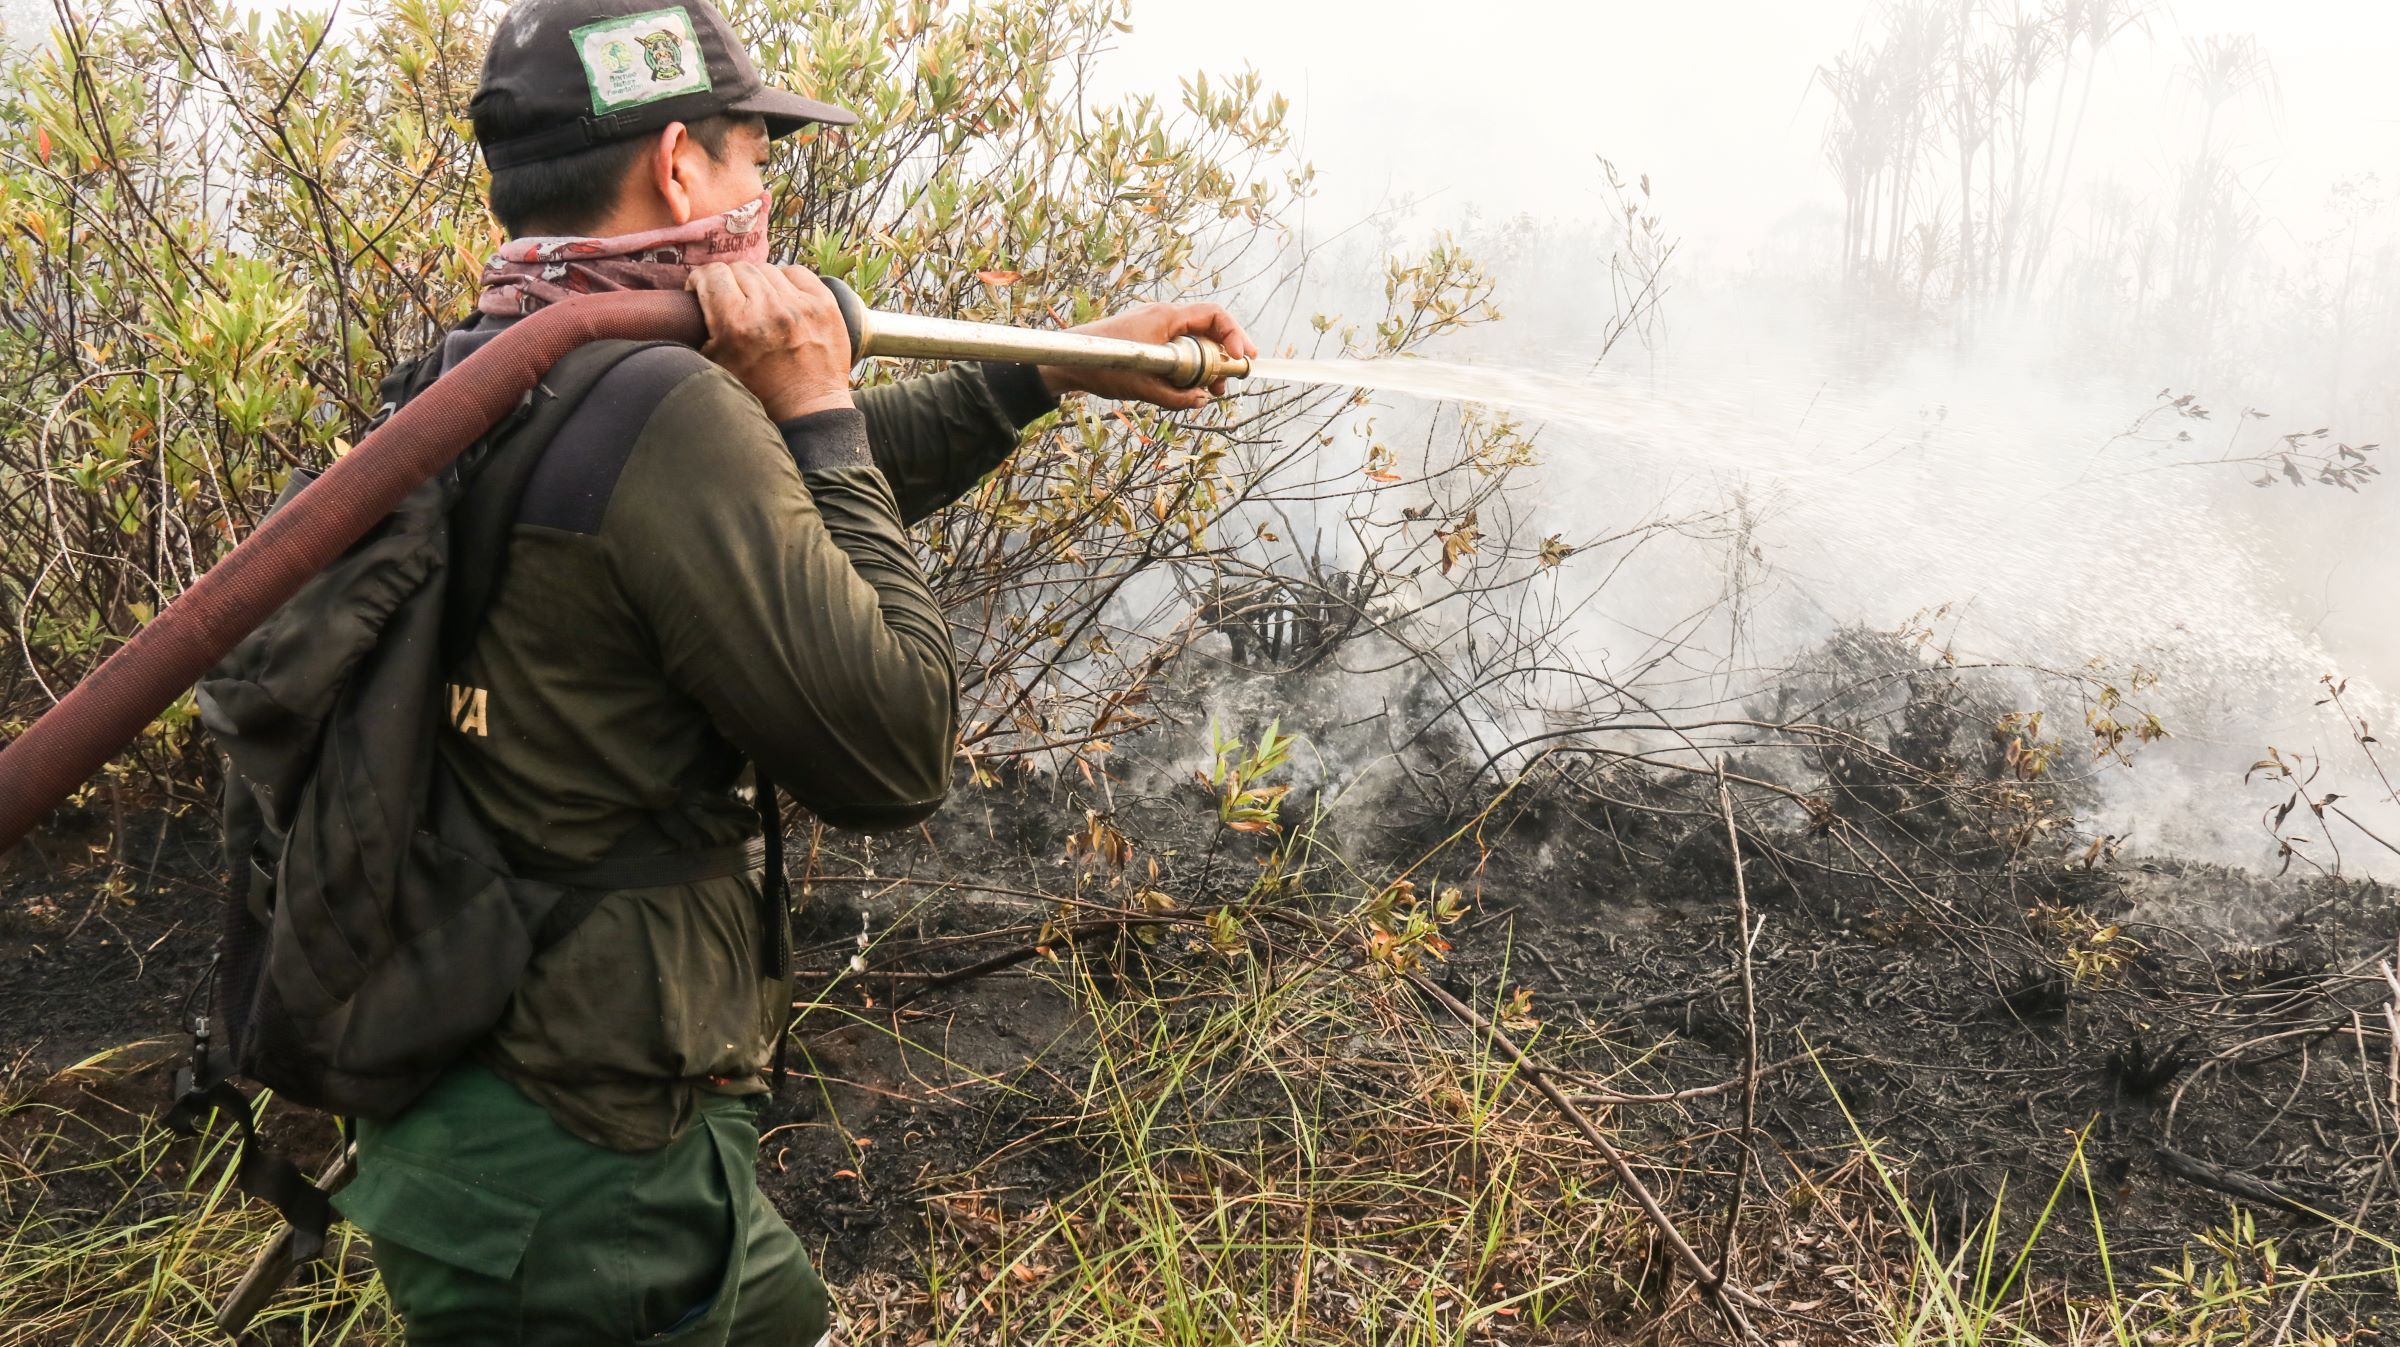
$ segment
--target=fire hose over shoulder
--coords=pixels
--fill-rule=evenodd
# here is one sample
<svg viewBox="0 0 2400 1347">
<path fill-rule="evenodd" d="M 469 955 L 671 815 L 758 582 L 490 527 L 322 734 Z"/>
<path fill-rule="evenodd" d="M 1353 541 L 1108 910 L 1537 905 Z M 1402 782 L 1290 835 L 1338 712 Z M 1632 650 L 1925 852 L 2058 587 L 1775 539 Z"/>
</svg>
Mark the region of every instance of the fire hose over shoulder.
<svg viewBox="0 0 2400 1347">
<path fill-rule="evenodd" d="M 412 400 L 274 513 L 0 753 L 0 853 L 9 849 L 308 581 L 503 418 L 561 357 L 582 344 L 607 338 L 701 344 L 707 331 L 697 300 L 679 291 L 617 291 L 560 301 L 519 320 Z M 838 281 L 826 280 L 841 307 L 855 356 L 991 359 L 1118 368 L 1155 374 L 1182 388 L 1248 376 L 1250 364 L 1193 335 L 1153 344 L 875 312 Z"/>
<path fill-rule="evenodd" d="M 409 403 L 254 530 L 5 749 L 0 749 L 0 852 L 17 843 L 49 810 L 87 780 L 243 638 L 424 483 L 502 419 L 562 356 L 589 341 L 611 338 L 699 343 L 706 334 L 697 302 L 683 293 L 624 291 L 552 305 L 515 323 Z"/>
</svg>

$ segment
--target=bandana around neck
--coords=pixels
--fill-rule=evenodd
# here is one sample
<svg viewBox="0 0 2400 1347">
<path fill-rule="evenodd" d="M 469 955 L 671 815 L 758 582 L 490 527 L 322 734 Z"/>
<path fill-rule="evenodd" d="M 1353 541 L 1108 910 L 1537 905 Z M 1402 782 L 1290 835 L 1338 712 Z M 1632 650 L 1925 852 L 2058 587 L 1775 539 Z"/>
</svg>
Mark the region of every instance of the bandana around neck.
<svg viewBox="0 0 2400 1347">
<path fill-rule="evenodd" d="M 766 222 L 770 194 L 763 193 L 753 201 L 718 214 L 679 225 L 606 238 L 528 237 L 505 242 L 483 269 L 478 311 L 497 317 L 518 317 L 573 295 L 636 289 L 682 289 L 691 269 L 713 262 L 765 261 L 768 254 Z"/>
</svg>

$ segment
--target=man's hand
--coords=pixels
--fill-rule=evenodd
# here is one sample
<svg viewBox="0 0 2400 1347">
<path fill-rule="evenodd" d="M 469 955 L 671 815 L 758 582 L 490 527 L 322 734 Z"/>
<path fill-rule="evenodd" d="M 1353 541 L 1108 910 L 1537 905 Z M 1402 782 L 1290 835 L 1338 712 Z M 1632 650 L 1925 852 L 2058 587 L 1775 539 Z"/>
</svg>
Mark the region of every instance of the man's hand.
<svg viewBox="0 0 2400 1347">
<path fill-rule="evenodd" d="M 695 269 L 686 282 L 702 306 L 710 336 L 701 353 L 730 372 L 760 400 L 770 418 L 780 423 L 820 411 L 853 406 L 848 377 L 853 362 L 850 342 L 836 301 L 814 274 L 802 268 L 743 262 L 706 264 Z"/>
<path fill-rule="evenodd" d="M 1212 304 L 1149 303 L 1069 330 L 1088 335 L 1159 344 L 1186 334 L 1214 339 L 1231 357 L 1252 358 L 1258 349 L 1227 310 Z M 1205 406 L 1212 395 L 1222 395 L 1227 381 L 1220 379 L 1206 388 L 1180 389 L 1154 375 L 1112 369 L 1040 365 L 1042 379 L 1053 393 L 1082 392 L 1114 399 L 1144 401 L 1169 410 L 1189 410 Z"/>
</svg>

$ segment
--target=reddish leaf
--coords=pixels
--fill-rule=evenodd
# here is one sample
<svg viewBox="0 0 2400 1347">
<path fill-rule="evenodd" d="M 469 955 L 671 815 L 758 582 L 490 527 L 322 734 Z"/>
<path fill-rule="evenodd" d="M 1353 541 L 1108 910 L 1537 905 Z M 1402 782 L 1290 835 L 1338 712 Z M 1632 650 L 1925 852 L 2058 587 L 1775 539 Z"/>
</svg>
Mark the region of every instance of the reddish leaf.
<svg viewBox="0 0 2400 1347">
<path fill-rule="evenodd" d="M 1019 273 L 1015 271 L 988 270 L 976 272 L 978 279 L 988 285 L 998 287 L 1014 284 L 1019 278 Z"/>
</svg>

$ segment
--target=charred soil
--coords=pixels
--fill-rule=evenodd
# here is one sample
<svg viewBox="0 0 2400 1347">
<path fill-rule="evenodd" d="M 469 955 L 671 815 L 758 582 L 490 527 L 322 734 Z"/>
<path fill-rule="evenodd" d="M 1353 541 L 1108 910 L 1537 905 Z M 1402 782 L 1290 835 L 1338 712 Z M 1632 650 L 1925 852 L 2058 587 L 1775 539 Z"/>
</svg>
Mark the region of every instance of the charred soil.
<svg viewBox="0 0 2400 1347">
<path fill-rule="evenodd" d="M 1230 827 L 1224 754 L 1190 754 L 1191 725 L 1126 736 L 1109 772 L 989 770 L 928 827 L 878 839 L 803 829 L 792 848 L 801 966 L 794 1075 L 769 1113 L 761 1180 L 843 1293 L 862 1340 L 907 1341 L 926 1326 L 1000 1314 L 1081 1266 L 1061 1246 L 1128 1234 L 1107 1200 L 1133 1159 L 1189 1187 L 1164 1201 L 1273 1193 L 1366 1163 L 1459 1191 L 1493 1181 L 1498 1142 L 1442 1129 L 1506 1119 L 1524 1140 L 1509 1180 L 1563 1221 L 1613 1191 L 1611 1174 L 1483 1037 L 1409 984 L 1416 975 L 1505 1026 L 1570 1098 L 1609 1131 L 1694 1244 L 1713 1256 L 1728 1199 L 1742 1197 L 1733 1279 L 1789 1313 L 1790 1335 L 1835 1342 L 1874 1332 L 1873 1259 L 1907 1263 L 1910 1223 L 1945 1260 L 2000 1228 L 2004 1261 L 2041 1224 L 2031 1264 L 2054 1305 L 2181 1266 L 2196 1240 L 2231 1259 L 2267 1240 L 2285 1268 L 2383 1261 L 2356 1232 L 2396 1230 L 2388 1002 L 2400 907 L 2375 883 L 2282 881 L 2171 859 L 2126 860 L 1952 787 L 2009 784 L 1967 712 L 1943 719 L 1916 702 L 1959 697 L 1954 685 L 1902 680 L 1894 703 L 1805 737 L 1777 718 L 1713 770 L 1661 769 L 1631 754 L 1555 753 L 1500 782 L 1457 744 L 1430 743 L 1424 764 L 1286 770 L 1259 826 Z M 0 924 L 0 1048 L 14 1064 L 0 1139 L 19 1172 L 8 1206 L 63 1221 L 120 1220 L 184 1180 L 188 1145 L 127 1176 L 59 1137 L 65 1113 L 136 1125 L 161 1102 L 184 998 L 204 970 L 219 885 L 208 826 L 147 815 L 122 828 L 71 818 L 15 863 Z M 1592 1239 L 1619 1267 L 1559 1302 L 1548 1328 L 1486 1316 L 1477 1333 L 1535 1342 L 1634 1332 L 1679 1306 L 1681 1329 L 1717 1333 L 1651 1227 L 1619 1212 Z M 1356 1181 L 1326 1211 L 1431 1262 L 1447 1247 L 1393 1214 L 1410 1185 Z M 1453 1276 L 1513 1286 L 1557 1279 L 1536 1220 Z M 2389 1285 L 2324 1294 L 2310 1320 L 2369 1331 L 2390 1316 Z M 1386 1312 L 1307 1276 L 1290 1313 L 1321 1319 Z M 275 1131 L 303 1149 L 330 1144 L 321 1121 L 293 1113 Z M 1735 911 L 1751 916 L 1746 980 Z"/>
</svg>

